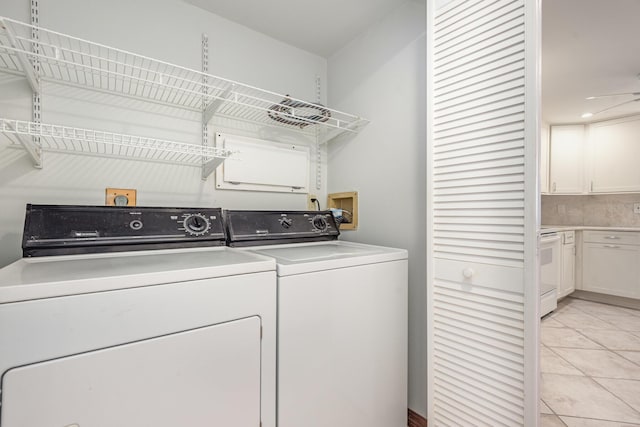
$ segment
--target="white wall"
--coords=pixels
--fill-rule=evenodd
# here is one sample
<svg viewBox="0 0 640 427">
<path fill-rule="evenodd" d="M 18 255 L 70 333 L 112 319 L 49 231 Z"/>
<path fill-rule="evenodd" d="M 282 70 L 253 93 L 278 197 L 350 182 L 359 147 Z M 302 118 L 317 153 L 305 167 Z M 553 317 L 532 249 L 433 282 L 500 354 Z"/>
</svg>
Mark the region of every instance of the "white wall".
<svg viewBox="0 0 640 427">
<path fill-rule="evenodd" d="M 409 407 L 422 415 L 426 415 L 426 272 L 426 218 L 425 81 L 426 70 L 425 5 L 421 2 L 409 1 L 330 58 L 328 63 L 329 81 L 328 102 L 333 108 L 356 112 L 372 122 L 354 139 L 334 142 L 328 148 L 328 192 L 359 191 L 359 230 L 342 232 L 342 239 L 409 249 Z"/>
<path fill-rule="evenodd" d="M 326 104 L 327 60 L 298 49 L 231 22 L 179 0 L 120 0 L 98 1 L 76 0 L 50 0 L 40 2 L 40 23 L 43 27 L 195 69 L 201 69 L 201 33 L 209 35 L 209 73 L 301 99 L 316 101 L 316 75 L 323 81 L 322 102 Z M 199 168 L 45 153 L 43 170 L 34 169 L 28 157 L 20 150 L 4 148 L 8 141 L 0 135 L 0 199 L 3 205 L 0 216 L 0 266 L 19 258 L 25 203 L 78 204 L 103 204 L 105 187 L 134 188 L 138 190 L 138 205 L 199 206 L 218 206 L 234 209 L 306 209 L 306 195 L 215 190 L 213 175 L 206 181 L 201 181 Z M 94 92 L 46 84 L 42 96 L 42 122 L 97 129 L 200 144 L 200 116 L 196 113 Z M 0 74 L 0 117 L 30 121 L 31 95 L 26 80 Z M 2 0 L 0 14 L 29 23 L 30 0 Z M 271 130 L 247 128 L 239 133 L 270 139 L 276 136 Z M 310 178 L 311 189 L 323 200 L 326 193 L 326 165 L 324 165 L 322 188 L 316 191 L 314 173 Z M 209 136 L 218 129 L 233 132 L 217 122 L 218 127 L 210 126 Z M 293 136 L 279 133 L 278 137 L 287 142 Z"/>
</svg>

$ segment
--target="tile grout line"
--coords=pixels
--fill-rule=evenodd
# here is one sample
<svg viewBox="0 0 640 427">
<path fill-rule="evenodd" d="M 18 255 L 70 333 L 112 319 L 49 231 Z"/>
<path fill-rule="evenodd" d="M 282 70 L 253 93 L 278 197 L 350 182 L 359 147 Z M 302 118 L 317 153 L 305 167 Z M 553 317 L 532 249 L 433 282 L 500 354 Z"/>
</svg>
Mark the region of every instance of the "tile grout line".
<svg viewBox="0 0 640 427">
<path fill-rule="evenodd" d="M 637 362 L 628 358 L 618 352 L 626 351 L 627 352 L 635 352 L 640 354 L 640 351 L 630 350 L 615 350 L 614 353 L 626 360 L 640 367 L 640 362 Z"/>
<path fill-rule="evenodd" d="M 636 351 L 634 350 L 613 350 L 603 343 L 589 337 L 584 334 L 580 330 L 567 325 L 557 318 L 553 317 L 554 320 L 564 326 L 565 328 L 573 331 L 589 341 L 601 346 L 600 348 L 562 347 L 557 347 L 546 345 L 541 342 L 541 347 L 545 347 L 553 354 L 561 360 L 565 362 L 577 371 L 582 373 L 585 378 L 587 378 L 596 385 L 612 395 L 640 417 L 640 411 L 637 410 L 626 401 L 608 388 L 596 380 L 596 378 L 610 379 L 615 380 L 620 380 L 620 378 L 595 377 L 587 374 L 582 370 L 556 352 L 553 348 L 562 348 L 580 350 L 590 350 L 607 351 L 625 360 L 630 362 L 634 365 L 639 366 L 636 362 L 629 360 L 617 352 L 620 351 Z M 580 309 L 579 307 L 571 307 L 571 309 L 576 309 L 584 314 L 608 325 L 611 325 L 613 329 L 595 329 L 602 331 L 612 331 L 628 333 L 634 336 L 637 335 L 630 331 L 625 331 L 618 327 L 597 316 Z M 541 398 L 540 400 L 546 404 L 547 408 L 566 426 L 567 424 L 559 417 L 561 417 L 548 403 Z M 583 418 L 598 421 L 603 421 L 622 422 L 615 420 L 609 420 L 589 418 Z M 640 380 L 626 378 L 622 380 L 640 381 Z M 570 303 L 568 303 L 563 306 L 558 308 L 568 307 Z M 568 415 L 563 415 L 568 417 L 579 418 Z"/>
</svg>

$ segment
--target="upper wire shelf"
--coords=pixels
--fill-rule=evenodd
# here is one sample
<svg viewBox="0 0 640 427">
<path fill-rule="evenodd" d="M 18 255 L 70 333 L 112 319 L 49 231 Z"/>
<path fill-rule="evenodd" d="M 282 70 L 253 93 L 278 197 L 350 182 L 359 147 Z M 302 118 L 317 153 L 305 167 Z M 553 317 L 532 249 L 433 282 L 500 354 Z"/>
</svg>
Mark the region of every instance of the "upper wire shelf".
<svg viewBox="0 0 640 427">
<path fill-rule="evenodd" d="M 0 16 L 0 70 L 26 76 L 36 92 L 39 87 L 39 81 L 44 80 L 118 94 L 204 112 L 205 124 L 215 115 L 271 126 L 277 125 L 309 135 L 318 135 L 320 142 L 325 142 L 345 132 L 355 132 L 368 123 L 366 119 L 325 107 L 183 67 L 31 25 Z M 38 72 L 33 66 L 38 63 Z"/>
<path fill-rule="evenodd" d="M 203 167 L 205 177 L 227 158 L 232 155 L 233 151 L 212 147 L 108 132 L 0 118 L 0 132 L 6 135 L 13 144 L 22 145 L 32 157 L 36 166 L 42 167 L 42 151 L 65 152 L 80 154 L 133 159 Z"/>
</svg>

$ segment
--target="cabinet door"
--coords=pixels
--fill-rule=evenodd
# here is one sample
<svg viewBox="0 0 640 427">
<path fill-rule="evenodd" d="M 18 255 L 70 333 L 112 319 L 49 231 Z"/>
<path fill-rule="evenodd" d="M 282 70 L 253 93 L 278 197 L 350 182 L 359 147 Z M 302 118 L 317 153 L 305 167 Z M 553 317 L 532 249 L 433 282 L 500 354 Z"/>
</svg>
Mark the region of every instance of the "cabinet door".
<svg viewBox="0 0 640 427">
<path fill-rule="evenodd" d="M 583 247 L 583 290 L 626 297 L 639 297 L 640 277 L 640 246 L 591 243 L 584 242 Z"/>
<path fill-rule="evenodd" d="M 640 117 L 636 118 L 604 122 L 592 125 L 590 129 L 591 163 L 590 191 L 595 193 L 604 192 L 615 192 L 640 191 L 640 169 L 637 164 L 640 157 Z"/>
<path fill-rule="evenodd" d="M 550 193 L 555 194 L 578 194 L 584 192 L 584 176 L 583 172 L 585 132 L 583 125 L 568 125 L 566 126 L 552 126 L 550 133 L 550 166 L 549 177 Z"/>
<path fill-rule="evenodd" d="M 562 245 L 562 261 L 561 265 L 562 275 L 558 292 L 558 298 L 566 296 L 573 292 L 575 289 L 575 261 L 576 257 L 575 250 L 575 245 L 569 245 Z"/>
<path fill-rule="evenodd" d="M 539 164 L 540 182 L 540 192 L 543 194 L 547 194 L 550 192 L 549 179 L 549 127 L 546 125 L 541 127 L 541 134 L 540 153 L 539 158 L 540 160 Z"/>
</svg>

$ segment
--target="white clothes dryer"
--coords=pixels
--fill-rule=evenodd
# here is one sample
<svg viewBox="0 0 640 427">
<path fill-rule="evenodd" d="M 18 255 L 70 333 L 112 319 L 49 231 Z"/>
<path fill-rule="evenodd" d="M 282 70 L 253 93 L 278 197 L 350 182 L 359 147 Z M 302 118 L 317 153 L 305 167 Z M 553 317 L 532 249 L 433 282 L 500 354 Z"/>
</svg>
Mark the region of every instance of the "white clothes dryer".
<svg viewBox="0 0 640 427">
<path fill-rule="evenodd" d="M 225 242 L 220 209 L 78 207 L 29 205 L 23 246 L 26 257 L 0 270 L 0 323 L 1 427 L 73 426 L 78 427 L 275 426 L 276 278 L 274 259 L 221 246 Z"/>
<path fill-rule="evenodd" d="M 407 425 L 407 347 L 408 301 L 407 250 L 338 241 L 339 231 L 331 212 L 251 211 L 224 211 L 230 246 L 247 247 L 254 253 L 271 257 L 277 261 L 278 285 L 278 427 L 349 427 L 357 425 L 372 427 L 399 427 Z"/>
</svg>

